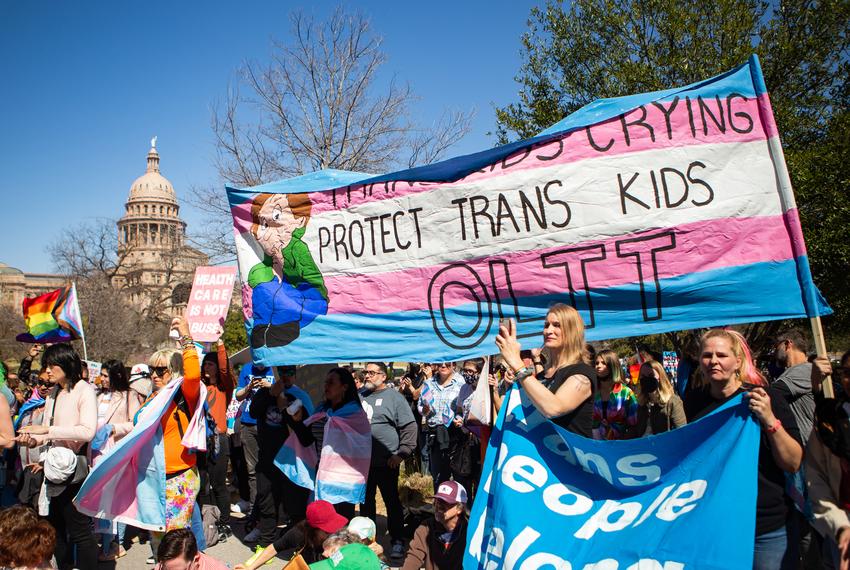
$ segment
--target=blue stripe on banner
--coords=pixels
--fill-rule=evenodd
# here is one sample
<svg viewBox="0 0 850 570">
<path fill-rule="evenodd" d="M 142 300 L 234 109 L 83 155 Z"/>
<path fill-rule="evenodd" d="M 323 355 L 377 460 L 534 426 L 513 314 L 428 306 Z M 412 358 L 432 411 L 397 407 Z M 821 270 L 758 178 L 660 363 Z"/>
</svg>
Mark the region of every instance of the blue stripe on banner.
<svg viewBox="0 0 850 570">
<path fill-rule="evenodd" d="M 798 279 L 796 260 L 767 262 L 695 273 L 659 280 L 661 308 L 659 314 L 653 281 L 642 288 L 638 283 L 590 291 L 591 313 L 585 293 L 580 291 L 575 294 L 575 303 L 587 326 L 587 340 L 597 340 L 658 333 L 667 331 L 771 320 L 807 317 Z M 352 314 L 334 314 L 318 317 L 310 326 L 310 335 L 288 345 L 282 350 L 259 348 L 254 351 L 255 362 L 268 365 L 281 364 L 280 353 L 286 353 L 287 363 L 332 363 L 358 360 L 363 353 L 381 353 L 392 343 L 400 361 L 458 360 L 497 352 L 494 342 L 497 333 L 499 314 L 496 302 L 492 301 L 489 308 L 471 303 L 444 309 L 449 328 L 440 325 L 441 334 L 458 349 L 452 350 L 436 335 L 433 323 L 443 321 L 437 312 L 436 321 L 428 311 L 414 311 L 368 315 Z M 557 302 L 571 303 L 569 294 L 520 298 L 518 333 L 529 347 L 540 340 L 543 319 L 550 305 Z M 357 335 L 357 354 L 349 352 L 351 344 L 345 339 Z M 832 311 L 821 298 L 821 315 Z M 505 313 L 506 317 L 517 318 L 511 306 Z M 698 315 L 692 310 L 695 303 L 702 308 Z M 467 337 L 459 336 L 472 331 Z"/>
<path fill-rule="evenodd" d="M 613 98 L 595 100 L 541 132 L 538 136 L 551 134 L 579 128 L 609 119 L 630 111 L 642 105 L 648 105 L 655 101 L 668 101 L 677 96 L 694 99 L 698 96 L 712 98 L 716 96 L 723 98 L 734 93 L 751 99 L 766 92 L 766 88 L 759 90 L 753 74 L 756 70 L 760 74 L 757 57 L 752 56 L 748 63 L 707 80 L 695 83 L 683 87 Z M 761 80 L 761 86 L 765 85 Z"/>
<path fill-rule="evenodd" d="M 707 80 L 677 88 L 616 98 L 594 101 L 553 125 L 535 137 L 428 165 L 372 177 L 366 174 L 342 171 L 327 170 L 261 186 L 243 189 L 227 188 L 231 206 L 245 201 L 249 193 L 260 192 L 296 193 L 330 189 L 351 184 L 372 183 L 395 180 L 412 181 L 454 181 L 507 157 L 533 144 L 541 144 L 558 137 L 560 133 L 611 119 L 642 105 L 649 104 L 653 101 L 672 98 L 676 95 L 694 97 L 699 95 L 712 97 L 738 93 L 750 99 L 766 92 L 761 74 L 758 59 L 753 55 L 747 63 Z"/>
<path fill-rule="evenodd" d="M 296 177 L 273 182 L 243 190 L 227 187 L 227 193 L 231 208 L 253 198 L 254 193 L 308 193 L 346 186 L 373 176 L 372 174 L 331 169 L 326 169 Z"/>
</svg>

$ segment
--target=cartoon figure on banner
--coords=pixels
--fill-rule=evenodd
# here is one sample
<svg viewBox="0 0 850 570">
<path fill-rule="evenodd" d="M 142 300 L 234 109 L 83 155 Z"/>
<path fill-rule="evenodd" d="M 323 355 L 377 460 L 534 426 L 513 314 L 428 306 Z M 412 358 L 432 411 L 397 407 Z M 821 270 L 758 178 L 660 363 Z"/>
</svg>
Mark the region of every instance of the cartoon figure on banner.
<svg viewBox="0 0 850 570">
<path fill-rule="evenodd" d="M 328 306 L 328 294 L 323 277 L 306 244 L 302 239 L 309 221 L 312 204 L 306 194 L 276 194 L 262 193 L 254 197 L 251 208 L 252 225 L 250 230 L 265 254 L 263 260 L 250 269 L 247 282 L 251 289 L 253 324 L 251 339 L 251 348 L 285 346 L 298 338 L 302 329 L 310 324 L 317 316 L 327 314 Z"/>
</svg>

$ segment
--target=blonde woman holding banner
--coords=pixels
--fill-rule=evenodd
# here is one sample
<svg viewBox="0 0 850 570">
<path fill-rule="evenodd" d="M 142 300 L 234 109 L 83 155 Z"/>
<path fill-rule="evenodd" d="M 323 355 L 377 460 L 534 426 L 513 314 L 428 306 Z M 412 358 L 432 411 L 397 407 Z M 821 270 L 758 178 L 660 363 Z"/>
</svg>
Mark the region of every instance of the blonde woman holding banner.
<svg viewBox="0 0 850 570">
<path fill-rule="evenodd" d="M 511 320 L 501 324 L 496 342 L 505 363 L 515 374 L 515 381 L 525 392 L 540 413 L 565 429 L 588 438 L 592 437 L 593 399 L 596 388 L 596 372 L 588 363 L 585 348 L 583 320 L 575 309 L 567 305 L 559 303 L 551 307 L 545 318 L 543 333 L 544 347 L 549 357 L 546 372 L 536 374 L 534 366 L 526 366 L 520 355 L 521 347 L 517 339 L 515 323 Z"/>
<path fill-rule="evenodd" d="M 690 422 L 707 415 L 742 392 L 751 412 L 762 428 L 758 456 L 757 495 L 753 570 L 782 570 L 796 568 L 796 544 L 788 542 L 788 522 L 792 502 L 786 491 L 785 472 L 793 473 L 799 470 L 803 457 L 800 432 L 788 404 L 781 393 L 768 386 L 753 362 L 749 348 L 743 336 L 732 330 L 713 329 L 704 334 L 701 341 L 700 369 L 705 388 L 689 392 L 684 408 Z"/>
</svg>

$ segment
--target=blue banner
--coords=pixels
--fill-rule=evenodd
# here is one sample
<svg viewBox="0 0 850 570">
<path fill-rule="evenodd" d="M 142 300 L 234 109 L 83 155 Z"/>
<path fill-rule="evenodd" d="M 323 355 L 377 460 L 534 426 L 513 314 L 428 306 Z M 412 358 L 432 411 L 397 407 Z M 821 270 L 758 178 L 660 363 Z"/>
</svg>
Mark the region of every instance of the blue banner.
<svg viewBox="0 0 850 570">
<path fill-rule="evenodd" d="M 617 570 L 744 569 L 752 566 L 755 525 L 759 428 L 739 396 L 713 414 L 694 423 L 664 434 L 633 440 L 605 442 L 586 439 L 561 429 L 538 413 L 521 390 L 513 389 L 501 412 L 487 451 L 481 485 L 472 510 L 464 569 L 500 570 L 569 569 Z M 722 539 L 700 540 L 713 534 L 716 528 L 722 528 Z"/>
</svg>

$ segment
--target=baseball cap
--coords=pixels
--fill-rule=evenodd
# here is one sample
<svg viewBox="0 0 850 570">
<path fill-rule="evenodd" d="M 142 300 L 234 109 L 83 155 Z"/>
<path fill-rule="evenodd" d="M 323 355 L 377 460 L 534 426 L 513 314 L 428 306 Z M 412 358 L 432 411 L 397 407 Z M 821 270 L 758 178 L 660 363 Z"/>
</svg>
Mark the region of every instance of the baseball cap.
<svg viewBox="0 0 850 570">
<path fill-rule="evenodd" d="M 319 529 L 331 534 L 340 530 L 348 524 L 348 519 L 336 512 L 332 504 L 323 500 L 317 500 L 308 505 L 306 511 L 306 521 L 309 526 Z"/>
<path fill-rule="evenodd" d="M 450 480 L 440 484 L 433 498 L 439 499 L 451 504 L 466 504 L 467 500 L 467 493 L 464 487 L 460 483 Z"/>
<path fill-rule="evenodd" d="M 371 541 L 374 541 L 376 537 L 376 526 L 374 521 L 368 517 L 358 516 L 353 518 L 352 518 L 347 527 L 349 531 L 355 534 L 362 539 L 367 539 Z"/>
<path fill-rule="evenodd" d="M 129 381 L 132 382 L 139 379 L 144 378 L 150 378 L 150 367 L 146 364 L 141 363 L 133 366 L 131 370 Z"/>
<path fill-rule="evenodd" d="M 368 546 L 358 543 L 354 543 L 343 546 L 329 558 L 310 565 L 310 569 L 327 570 L 380 570 L 381 566 L 380 560 L 377 556 Z"/>
</svg>

